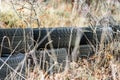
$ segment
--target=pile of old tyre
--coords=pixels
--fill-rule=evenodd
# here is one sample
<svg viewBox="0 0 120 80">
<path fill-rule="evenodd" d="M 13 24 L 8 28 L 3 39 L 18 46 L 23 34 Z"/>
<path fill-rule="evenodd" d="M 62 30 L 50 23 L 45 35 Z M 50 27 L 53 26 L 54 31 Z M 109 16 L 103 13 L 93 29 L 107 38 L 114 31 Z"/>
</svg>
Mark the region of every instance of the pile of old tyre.
<svg viewBox="0 0 120 80">
<path fill-rule="evenodd" d="M 78 27 L 80 28 L 74 27 L 68 27 L 50 28 L 35 28 L 33 29 L 29 28 L 23 29 L 19 28 L 13 29 L 0 29 L 0 78 L 1 80 L 5 78 L 10 73 L 8 72 L 12 71 L 17 75 L 24 74 L 20 69 L 14 70 L 15 69 L 16 69 L 18 65 L 22 64 L 22 62 L 24 59 L 26 54 L 24 53 L 28 53 L 32 50 L 36 50 L 36 54 L 41 55 L 39 51 L 47 49 L 50 53 L 53 49 L 57 55 L 58 54 L 57 59 L 58 57 L 58 62 L 60 62 L 64 61 L 64 60 L 68 54 L 71 55 L 73 51 L 79 50 L 80 51 L 80 55 L 78 54 L 77 56 L 81 57 L 86 56 L 88 57 L 94 54 L 95 50 L 99 45 L 101 42 L 108 43 L 113 39 L 114 35 L 114 31 L 119 30 L 120 30 L 120 27 L 118 26 L 114 28 L 115 27 L 101 27 L 97 26 L 99 27 Z M 21 71 L 21 73 L 19 74 L 17 73 Z M 101 36 L 106 35 L 103 37 Z M 23 67 L 24 69 L 24 66 Z"/>
<path fill-rule="evenodd" d="M 26 46 L 29 45 L 32 43 L 30 39 L 30 38 L 32 34 L 31 29 L 23 29 L 17 28 L 19 29 L 15 28 L 17 29 L 0 29 L 0 80 L 4 80 L 5 76 L 8 80 L 12 80 L 10 79 L 9 78 L 10 74 L 12 74 L 12 73 L 9 72 L 14 72 L 13 74 L 16 75 L 18 71 L 19 73 L 20 71 L 20 67 L 18 70 L 17 68 L 18 64 L 19 66 L 20 64 L 23 60 L 25 56 L 26 55 L 22 53 L 26 53 L 24 52 L 27 51 L 28 47 Z M 12 77 L 14 77 L 13 75 Z M 21 67 L 22 69 L 22 66 Z"/>
</svg>

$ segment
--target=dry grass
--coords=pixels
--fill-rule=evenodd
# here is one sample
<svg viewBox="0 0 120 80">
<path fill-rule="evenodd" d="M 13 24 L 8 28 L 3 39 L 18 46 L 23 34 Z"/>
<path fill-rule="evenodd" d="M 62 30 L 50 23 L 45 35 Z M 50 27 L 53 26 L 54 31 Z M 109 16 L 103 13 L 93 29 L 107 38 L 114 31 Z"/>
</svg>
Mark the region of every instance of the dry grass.
<svg viewBox="0 0 120 80">
<path fill-rule="evenodd" d="M 100 0 L 104 2 L 100 2 L 96 10 L 95 9 L 95 4 L 94 0 L 91 6 L 84 6 L 82 11 L 81 7 L 82 3 L 81 1 L 79 8 L 80 9 L 72 8 L 71 9 L 71 4 L 66 4 L 61 2 L 58 6 L 56 4 L 58 3 L 54 3 L 54 6 L 52 1 L 48 2 L 48 4 L 43 2 L 35 3 L 33 6 L 27 2 L 20 3 L 16 2 L 13 3 L 13 5 L 9 4 L 12 6 L 14 5 L 15 6 L 12 12 L 10 7 L 7 11 L 4 11 L 0 12 L 0 27 L 4 28 L 19 27 L 33 27 L 31 28 L 38 27 L 54 27 L 73 26 L 78 26 L 76 27 L 85 26 L 90 26 L 103 24 L 101 25 L 106 26 L 106 24 L 107 24 L 111 23 L 112 25 L 120 23 L 120 17 L 119 19 L 120 13 L 120 3 L 116 2 L 115 6 L 114 4 L 113 6 L 113 2 L 108 2 L 108 3 L 103 0 Z M 88 59 L 81 59 L 77 62 L 68 62 L 66 66 L 64 71 L 49 75 L 43 70 L 42 70 L 39 68 L 40 64 L 36 63 L 35 66 L 32 71 L 30 71 L 29 67 L 26 72 L 27 77 L 24 78 L 27 80 L 74 80 L 119 80 L 120 78 L 120 39 L 114 41 L 106 47 L 104 48 L 97 49 L 95 55 Z M 18 75 L 14 73 L 14 75 L 16 75 L 17 76 Z M 13 12 L 14 10 L 15 12 L 15 13 Z M 25 61 L 26 60 L 22 61 L 25 62 Z M 9 78 L 13 79 L 10 77 L 9 77 Z M 17 77 L 14 78 L 17 79 Z"/>
<path fill-rule="evenodd" d="M 64 68 L 63 72 L 59 72 L 60 66 L 58 67 L 57 68 L 57 73 L 49 74 L 51 75 L 47 74 L 47 70 L 46 73 L 44 70 L 40 70 L 39 66 L 41 65 L 39 64 L 38 63 L 36 68 L 35 66 L 32 72 L 31 70 L 31 72 L 28 76 L 27 80 L 44 80 L 42 79 L 49 80 L 102 80 L 100 79 L 105 80 L 119 80 L 120 78 L 120 45 L 119 41 L 117 44 L 118 44 L 116 47 L 116 42 L 114 42 L 110 44 L 104 49 L 99 50 L 99 48 L 96 52 L 95 55 L 87 59 L 81 59 L 81 58 L 77 61 L 79 62 L 67 62 L 67 59 L 66 60 L 66 66 Z M 55 65 L 57 66 L 57 64 Z"/>
<path fill-rule="evenodd" d="M 117 1 L 114 2 L 114 0 L 110 2 L 109 0 L 108 1 L 104 1 L 104 0 L 99 2 L 97 6 L 95 5 L 97 4 L 96 1 L 92 0 L 92 2 L 90 6 L 87 5 L 83 2 L 85 1 L 80 1 L 78 8 L 77 8 L 73 6 L 73 9 L 70 3 L 66 4 L 64 1 L 60 0 L 58 4 L 57 2 L 53 0 L 46 2 L 39 2 L 42 0 L 38 1 L 38 2 L 31 5 L 29 2 L 30 1 L 23 2 L 13 1 L 12 4 L 8 1 L 7 4 L 3 1 L 1 6 L 2 6 L 1 12 L 1 16 L 0 21 L 1 22 L 5 23 L 7 26 L 5 27 L 29 27 L 27 26 L 34 27 L 55 27 L 62 26 L 60 27 L 67 26 L 79 26 L 77 27 L 84 26 L 95 25 L 99 25 L 101 20 L 104 18 L 108 18 L 112 17 L 116 22 L 116 23 L 120 23 L 120 18 L 118 17 L 120 13 L 120 3 Z M 75 6 L 77 5 L 76 3 Z"/>
</svg>

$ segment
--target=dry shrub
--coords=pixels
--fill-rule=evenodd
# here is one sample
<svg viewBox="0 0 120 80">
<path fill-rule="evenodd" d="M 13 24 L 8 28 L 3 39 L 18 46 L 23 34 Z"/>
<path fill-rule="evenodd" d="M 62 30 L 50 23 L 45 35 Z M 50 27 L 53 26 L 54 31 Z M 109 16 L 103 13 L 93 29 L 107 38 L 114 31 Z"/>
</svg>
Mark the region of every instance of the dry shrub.
<svg viewBox="0 0 120 80">
<path fill-rule="evenodd" d="M 17 15 L 19 18 L 15 17 L 15 19 L 17 18 L 17 22 L 12 23 L 7 26 L 10 27 L 16 26 L 25 27 L 29 27 L 27 26 L 34 27 L 50 27 L 67 26 L 79 26 L 77 27 L 84 26 L 95 25 L 99 25 L 101 20 L 105 17 L 112 17 L 115 21 L 116 19 L 116 23 L 118 23 L 120 22 L 120 18 L 118 17 L 120 12 L 119 8 L 120 6 L 118 1 L 114 1 L 114 0 L 111 1 L 107 0 L 92 0 L 88 1 L 88 0 L 79 1 L 79 2 L 74 4 L 72 8 L 72 6 L 70 1 L 67 2 L 58 0 L 57 1 L 53 0 L 48 1 L 44 2 L 41 0 L 35 0 L 38 2 L 32 2 L 28 0 L 29 1 L 12 1 L 12 4 L 10 5 L 9 4 L 3 6 L 11 6 L 14 7 L 15 14 L 11 8 L 7 11 L 12 11 L 12 14 L 13 16 L 17 14 Z M 5 22 L 6 18 L 5 20 L 4 18 L 6 14 L 7 17 L 10 16 L 8 13 L 4 13 L 3 19 L 0 21 Z M 12 20 L 7 19 L 9 22 Z M 5 4 L 5 2 L 1 3 L 4 4 Z M 20 24 L 17 23 L 21 22 L 20 23 Z M 9 3 L 11 3 L 10 1 Z M 75 7 L 76 6 L 78 7 Z"/>
<path fill-rule="evenodd" d="M 120 18 L 118 17 L 120 13 L 120 4 L 118 1 L 116 2 L 113 1 L 115 0 L 112 0 L 113 2 L 110 2 L 110 0 L 91 0 L 91 5 L 86 4 L 84 1 L 79 3 L 79 8 L 75 9 L 75 7 L 71 8 L 71 4 L 67 4 L 60 2 L 60 5 L 59 3 L 55 3 L 55 0 L 50 1 L 46 2 L 41 2 L 43 1 L 36 3 L 35 1 L 32 5 L 31 2 L 27 2 L 29 1 L 19 3 L 17 2 L 12 2 L 12 5 L 10 6 L 14 6 L 14 8 L 15 14 L 11 13 L 12 14 L 6 13 L 0 13 L 1 15 L 0 22 L 0 26 L 2 23 L 4 27 L 5 24 L 5 28 L 12 27 L 20 26 L 21 27 L 45 27 L 72 26 L 78 26 L 78 27 L 82 26 L 86 26 L 91 25 L 91 26 L 98 25 L 102 24 L 102 26 L 106 26 L 106 24 L 113 24 L 111 25 L 117 24 L 120 22 Z M 93 56 L 88 59 L 81 59 L 77 62 L 71 62 L 67 64 L 70 64 L 65 66 L 67 67 L 63 72 L 55 73 L 48 75 L 44 70 L 40 70 L 39 67 L 41 65 L 37 64 L 36 64 L 32 71 L 28 71 L 27 75 L 26 80 L 44 80 L 42 79 L 49 80 L 102 80 L 100 79 L 107 80 L 119 80 L 120 78 L 120 43 L 119 37 L 117 40 L 113 40 L 113 42 L 105 47 L 106 48 L 103 47 L 97 50 L 94 56 Z M 56 4 L 59 4 L 57 7 Z M 95 1 L 99 1 L 99 3 L 97 2 Z M 17 16 L 13 16 L 17 14 Z M 76 5 L 75 3 L 74 7 Z M 8 23 L 8 24 L 5 23 L 9 22 Z"/>
</svg>

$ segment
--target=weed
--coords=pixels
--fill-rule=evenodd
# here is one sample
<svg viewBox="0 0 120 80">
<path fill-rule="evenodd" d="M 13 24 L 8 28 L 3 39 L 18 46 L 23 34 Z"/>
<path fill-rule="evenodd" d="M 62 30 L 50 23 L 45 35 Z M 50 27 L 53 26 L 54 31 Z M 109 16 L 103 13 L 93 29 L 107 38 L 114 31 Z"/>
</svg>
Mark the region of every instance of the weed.
<svg viewBox="0 0 120 80">
<path fill-rule="evenodd" d="M 6 25 L 5 28 L 18 27 L 29 27 L 33 28 L 38 27 L 55 27 L 62 26 L 60 27 L 67 26 L 78 26 L 76 27 L 85 26 L 91 26 L 91 28 L 97 25 L 101 25 L 101 26 L 105 27 L 112 24 L 113 25 L 120 23 L 120 17 L 119 19 L 120 13 L 120 3 L 116 0 L 117 1 L 113 0 L 110 2 L 110 0 L 98 0 L 99 2 L 100 3 L 96 3 L 97 0 L 91 0 L 91 5 L 87 5 L 84 1 L 80 1 L 77 8 L 76 9 L 76 4 L 73 5 L 73 9 L 71 4 L 65 4 L 65 3 L 61 1 L 60 4 L 55 2 L 55 0 L 51 0 L 46 2 L 43 2 L 42 0 L 38 0 L 41 2 L 33 2 L 25 1 L 18 3 L 20 2 L 14 1 L 11 3 L 15 13 L 13 11 L 5 12 L 0 12 L 0 27 L 3 22 L 4 24 L 2 28 L 4 28 L 4 25 Z M 100 45 L 100 48 L 96 49 L 95 53 L 93 54 L 96 54 L 88 59 L 81 59 L 77 61 L 79 62 L 71 62 L 66 58 L 65 62 L 64 64 L 60 64 L 55 61 L 53 55 L 50 54 L 49 50 L 45 49 L 39 52 L 44 54 L 45 52 L 45 55 L 35 55 L 36 52 L 34 50 L 30 50 L 33 52 L 32 53 L 28 53 L 32 55 L 33 64 L 32 68 L 28 63 L 26 69 L 27 67 L 26 73 L 17 78 L 21 73 L 17 73 L 19 74 L 18 76 L 15 72 L 17 71 L 14 71 L 6 79 L 20 79 L 23 80 L 19 77 L 25 78 L 27 80 L 78 80 L 102 80 L 100 79 L 107 80 L 119 80 L 120 78 L 120 44 L 119 35 L 117 39 L 113 39 L 111 43 L 104 47 L 102 42 Z M 25 58 L 21 64 L 24 67 L 26 60 Z M 45 57 L 46 55 L 51 60 L 47 60 Z M 26 51 L 26 58 L 28 54 Z M 52 61 L 51 59 L 51 55 L 53 59 Z M 104 32 L 103 37 L 105 37 L 104 34 L 105 34 Z M 53 53 L 54 51 L 56 49 L 53 49 Z M 40 65 L 41 66 L 43 67 L 41 69 Z M 46 62 L 49 61 L 51 62 Z M 14 74 L 14 78 L 13 77 Z"/>
</svg>

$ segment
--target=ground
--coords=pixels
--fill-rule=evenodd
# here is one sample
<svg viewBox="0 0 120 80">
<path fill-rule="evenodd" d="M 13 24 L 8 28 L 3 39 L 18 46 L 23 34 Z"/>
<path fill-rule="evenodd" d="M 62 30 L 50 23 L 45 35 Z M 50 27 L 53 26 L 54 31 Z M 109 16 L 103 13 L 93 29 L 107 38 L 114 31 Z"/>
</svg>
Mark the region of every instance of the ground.
<svg viewBox="0 0 120 80">
<path fill-rule="evenodd" d="M 67 26 L 67 27 L 71 26 L 78 27 L 92 26 L 97 25 L 108 26 L 108 24 L 115 25 L 120 23 L 120 3 L 116 0 L 98 0 L 101 1 L 96 8 L 96 1 L 94 0 L 90 0 L 93 1 L 90 6 L 81 1 L 79 4 L 79 8 L 74 7 L 72 7 L 70 3 L 66 4 L 64 1 L 59 3 L 56 3 L 54 0 L 46 2 L 42 2 L 32 3 L 28 1 L 19 2 L 14 0 L 13 2 L 7 2 L 3 1 L 0 5 L 0 28 L 10 28 L 19 27 L 24 28 L 29 27 L 33 28 L 40 27 L 63 27 Z M 114 42 L 114 41 L 105 48 L 97 49 L 96 51 L 96 55 L 93 56 L 88 59 L 84 59 L 80 60 L 77 62 L 71 62 L 68 67 L 68 64 L 66 67 L 64 71 L 51 75 L 49 75 L 43 71 L 38 68 L 35 67 L 30 73 L 31 74 L 27 73 L 28 75 L 27 79 L 30 80 L 44 80 L 42 79 L 49 80 L 102 80 L 119 80 L 120 78 L 120 59 L 119 61 L 120 53 L 120 41 L 118 38 L 117 42 Z M 118 46 L 114 45 L 112 44 L 118 44 Z M 38 66 L 40 65 L 35 65 Z"/>
</svg>

